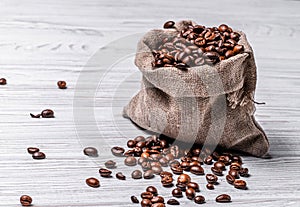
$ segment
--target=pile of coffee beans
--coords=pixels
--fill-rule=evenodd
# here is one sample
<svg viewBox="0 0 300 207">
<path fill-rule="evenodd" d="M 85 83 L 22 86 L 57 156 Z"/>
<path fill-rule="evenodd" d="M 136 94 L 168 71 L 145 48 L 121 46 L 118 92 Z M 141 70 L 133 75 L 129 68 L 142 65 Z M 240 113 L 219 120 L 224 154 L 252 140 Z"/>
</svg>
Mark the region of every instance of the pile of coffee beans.
<svg viewBox="0 0 300 207">
<path fill-rule="evenodd" d="M 242 53 L 244 49 L 243 45 L 237 44 L 240 38 L 240 34 L 234 31 L 229 26 L 222 24 L 218 27 L 211 27 L 211 28 L 200 25 L 189 25 L 181 31 L 179 31 L 177 36 L 172 36 L 164 38 L 161 42 L 152 52 L 155 59 L 152 65 L 154 68 L 163 67 L 174 67 L 184 70 L 190 67 L 199 66 L 206 64 L 214 64 L 238 54 Z M 174 28 L 175 22 L 169 21 L 164 24 L 164 28 L 167 29 Z"/>
</svg>

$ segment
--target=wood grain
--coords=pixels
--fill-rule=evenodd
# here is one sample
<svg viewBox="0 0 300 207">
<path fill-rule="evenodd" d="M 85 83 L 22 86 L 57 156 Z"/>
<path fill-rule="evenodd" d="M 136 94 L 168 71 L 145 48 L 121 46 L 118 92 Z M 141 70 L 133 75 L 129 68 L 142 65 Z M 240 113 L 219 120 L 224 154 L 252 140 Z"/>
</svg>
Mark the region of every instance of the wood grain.
<svg viewBox="0 0 300 207">
<path fill-rule="evenodd" d="M 300 127 L 300 75 L 299 14 L 300 2 L 279 0 L 271 1 L 247 0 L 242 2 L 237 0 L 221 1 L 144 1 L 128 0 L 124 1 L 92 0 L 81 1 L 77 0 L 30 0 L 26 1 L 2 0 L 0 4 L 0 76 L 7 79 L 8 85 L 0 87 L 0 206 L 19 206 L 19 197 L 23 194 L 32 195 L 36 207 L 99 206 L 134 206 L 129 199 L 131 195 L 138 195 L 148 185 L 155 183 L 163 196 L 170 198 L 170 190 L 161 189 L 158 177 L 150 181 L 141 180 L 133 182 L 130 178 L 123 182 L 113 179 L 101 179 L 101 189 L 91 189 L 85 185 L 85 178 L 93 176 L 98 178 L 98 167 L 112 157 L 109 151 L 110 146 L 125 145 L 127 138 L 146 133 L 136 129 L 128 120 L 121 118 L 121 109 L 138 89 L 140 77 L 133 63 L 133 56 L 123 61 L 110 70 L 101 83 L 95 96 L 95 117 L 102 137 L 95 136 L 95 131 L 91 130 L 92 123 L 86 122 L 84 126 L 88 137 L 78 139 L 74 122 L 73 105 L 76 82 L 82 69 L 97 50 L 114 40 L 133 33 L 145 32 L 151 28 L 159 28 L 167 20 L 192 19 L 204 25 L 217 25 L 224 22 L 245 32 L 255 51 L 259 77 L 256 96 L 256 101 L 263 101 L 268 104 L 258 106 L 256 116 L 268 135 L 271 144 L 270 159 L 244 157 L 246 165 L 251 171 L 251 177 L 247 178 L 250 190 L 244 191 L 236 190 L 226 184 L 223 177 L 214 191 L 207 191 L 204 186 L 204 177 L 194 177 L 201 185 L 201 193 L 207 198 L 207 206 L 299 206 L 300 200 L 300 160 Z M 83 146 L 96 143 L 101 149 L 99 159 L 90 159 L 83 155 L 82 150 Z M 34 161 L 26 151 L 27 146 L 37 146 L 48 155 L 46 160 Z M 52 108 L 56 114 L 56 119 L 31 119 L 28 113 L 37 113 L 46 108 Z M 232 203 L 219 205 L 213 201 L 219 193 L 229 193 L 233 199 Z M 128 177 L 133 169 L 124 166 L 122 159 L 114 158 L 119 163 L 116 171 L 123 171 Z M 68 90 L 57 90 L 56 83 L 60 79 L 68 81 Z M 182 206 L 197 206 L 184 199 L 180 199 Z M 89 70 L 91 76 L 99 69 L 96 65 Z M 89 94 L 83 94 L 78 98 L 85 100 Z M 118 88 L 120 80 L 125 87 Z M 132 76 L 124 80 L 127 74 Z"/>
</svg>

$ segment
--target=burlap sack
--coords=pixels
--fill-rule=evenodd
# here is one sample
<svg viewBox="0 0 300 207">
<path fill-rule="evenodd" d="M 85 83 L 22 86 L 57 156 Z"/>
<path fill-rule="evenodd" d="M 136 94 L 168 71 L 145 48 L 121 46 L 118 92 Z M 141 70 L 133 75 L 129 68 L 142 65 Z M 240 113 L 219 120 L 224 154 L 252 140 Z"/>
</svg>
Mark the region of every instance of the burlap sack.
<svg viewBox="0 0 300 207">
<path fill-rule="evenodd" d="M 154 132 L 160 133 L 184 142 L 218 144 L 221 148 L 238 150 L 256 156 L 262 156 L 268 152 L 269 144 L 266 136 L 262 129 L 256 121 L 254 117 L 255 107 L 253 101 L 256 84 L 256 67 L 252 49 L 247 40 L 244 32 L 238 32 L 241 36 L 238 43 L 244 45 L 244 52 L 220 62 L 215 65 L 206 65 L 189 68 L 186 72 L 174 67 L 168 67 L 154 68 L 150 65 L 154 58 L 151 52 L 165 36 L 174 35 L 188 24 L 195 24 L 190 21 L 182 21 L 175 24 L 175 29 L 153 30 L 144 35 L 138 44 L 135 63 L 143 75 L 141 89 L 138 94 L 134 96 L 130 102 L 124 109 L 124 117 L 129 118 L 135 123 L 141 127 Z"/>
</svg>

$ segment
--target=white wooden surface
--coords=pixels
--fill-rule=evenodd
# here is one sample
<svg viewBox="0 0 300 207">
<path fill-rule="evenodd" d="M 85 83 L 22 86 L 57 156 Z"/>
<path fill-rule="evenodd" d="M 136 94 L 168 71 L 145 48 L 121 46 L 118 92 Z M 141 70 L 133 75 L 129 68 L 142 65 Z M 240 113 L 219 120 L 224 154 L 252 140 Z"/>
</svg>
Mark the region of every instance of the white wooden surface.
<svg viewBox="0 0 300 207">
<path fill-rule="evenodd" d="M 82 69 L 92 55 L 101 47 L 114 40 L 133 33 L 145 32 L 150 28 L 159 28 L 167 20 L 193 19 L 201 24 L 214 26 L 224 22 L 235 28 L 244 30 L 255 51 L 259 77 L 256 97 L 256 101 L 264 101 L 268 105 L 258 106 L 256 117 L 265 129 L 271 144 L 270 154 L 272 159 L 261 159 L 250 157 L 245 157 L 246 166 L 250 169 L 252 176 L 247 179 L 250 190 L 242 191 L 234 189 L 224 182 L 224 177 L 214 191 L 207 191 L 204 186 L 204 177 L 194 177 L 201 185 L 201 192 L 207 199 L 206 206 L 299 206 L 300 200 L 300 148 L 299 144 L 300 124 L 300 71 L 299 16 L 300 2 L 284 0 L 266 1 L 255 0 L 240 1 L 236 0 L 224 1 L 159 1 L 63 0 L 30 0 L 26 1 L 8 0 L 0 0 L 0 76 L 7 78 L 8 84 L 0 88 L 0 206 L 19 206 L 19 195 L 28 194 L 33 197 L 35 206 L 45 207 L 78 206 L 134 206 L 129 199 L 131 195 L 138 195 L 149 184 L 160 186 L 158 177 L 150 181 L 141 180 L 133 182 L 130 178 L 122 182 L 115 179 L 101 179 L 102 187 L 96 190 L 85 186 L 85 178 L 93 176 L 98 178 L 98 167 L 111 157 L 108 146 L 103 148 L 98 159 L 92 160 L 82 154 L 82 147 L 91 143 L 105 143 L 109 146 L 126 144 L 127 137 L 143 134 L 121 117 L 121 109 L 139 87 L 139 76 L 135 75 L 126 80 L 128 88 L 116 88 L 118 83 L 123 76 L 136 70 L 132 63 L 133 58 L 123 61 L 108 73 L 95 97 L 95 117 L 104 138 L 94 137 L 92 130 L 89 137 L 78 139 L 73 118 L 73 98 L 75 85 Z M 56 119 L 30 119 L 29 112 L 39 112 L 47 107 L 55 110 Z M 37 146 L 48 155 L 46 160 L 34 161 L 26 151 L 27 146 Z M 234 201 L 228 205 L 214 203 L 214 198 L 221 193 L 229 193 Z M 118 163 L 118 169 L 114 172 L 123 171 L 128 177 L 133 169 L 124 166 L 121 159 L 114 158 Z M 57 90 L 55 81 L 67 80 L 69 88 L 65 90 Z M 170 190 L 159 189 L 163 196 L 170 199 Z M 185 199 L 180 199 L 183 206 L 196 206 Z M 87 122 L 85 126 L 88 133 L 91 122 Z M 112 98 L 117 89 L 119 96 Z"/>
</svg>

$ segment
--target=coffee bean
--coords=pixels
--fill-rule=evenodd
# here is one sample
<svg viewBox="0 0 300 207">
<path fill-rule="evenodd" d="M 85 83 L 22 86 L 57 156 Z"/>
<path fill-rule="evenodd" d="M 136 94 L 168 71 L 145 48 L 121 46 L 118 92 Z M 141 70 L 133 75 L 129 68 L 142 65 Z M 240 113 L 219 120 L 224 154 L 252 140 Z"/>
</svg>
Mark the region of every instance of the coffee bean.
<svg viewBox="0 0 300 207">
<path fill-rule="evenodd" d="M 197 195 L 194 199 L 194 202 L 198 204 L 202 204 L 205 203 L 205 197 L 200 195 L 198 197 Z"/>
<path fill-rule="evenodd" d="M 206 186 L 207 189 L 212 190 L 214 189 L 214 185 L 210 183 L 209 182 Z"/>
<path fill-rule="evenodd" d="M 33 115 L 35 114 L 30 113 L 30 116 L 33 118 L 40 118 L 41 116 L 41 114 Z"/>
<path fill-rule="evenodd" d="M 165 29 L 174 28 L 175 22 L 173 21 L 168 21 L 164 23 L 163 28 Z"/>
<path fill-rule="evenodd" d="M 39 148 L 33 147 L 29 147 L 28 146 L 27 151 L 29 154 L 34 154 L 35 152 L 39 152 Z"/>
<path fill-rule="evenodd" d="M 142 199 L 141 204 L 142 207 L 152 207 L 152 205 L 151 200 L 147 199 Z"/>
<path fill-rule="evenodd" d="M 41 112 L 41 116 L 44 118 L 54 118 L 54 111 L 50 109 L 46 109 Z"/>
<path fill-rule="evenodd" d="M 138 136 L 134 138 L 134 141 L 138 142 L 136 143 L 143 141 L 145 141 L 145 137 L 141 136 Z"/>
<path fill-rule="evenodd" d="M 190 183 L 191 179 L 192 178 L 188 175 L 186 174 L 182 174 L 178 177 L 177 182 L 180 183 L 186 184 Z"/>
<path fill-rule="evenodd" d="M 212 156 L 207 156 L 206 158 L 205 156 L 204 162 L 205 164 L 210 165 L 213 163 L 213 159 Z"/>
<path fill-rule="evenodd" d="M 187 188 L 193 188 L 196 192 L 200 192 L 200 189 L 198 184 L 194 182 L 191 182 L 187 184 Z"/>
<path fill-rule="evenodd" d="M 241 169 L 241 165 L 239 163 L 233 162 L 230 166 L 230 170 L 235 170 L 239 171 Z"/>
<path fill-rule="evenodd" d="M 36 152 L 32 154 L 32 158 L 35 159 L 45 159 L 46 157 L 46 155 L 42 152 Z"/>
<path fill-rule="evenodd" d="M 144 192 L 141 194 L 141 198 L 146 199 L 152 200 L 151 199 L 153 198 L 153 194 L 150 192 Z"/>
<path fill-rule="evenodd" d="M 176 160 L 171 160 L 173 161 L 170 161 L 169 165 L 171 168 L 176 167 L 180 167 L 182 171 L 182 168 L 180 166 L 180 162 Z"/>
<path fill-rule="evenodd" d="M 210 174 L 206 174 L 206 179 L 208 183 L 213 184 L 214 184 L 218 181 L 218 177 L 216 175 Z"/>
<path fill-rule="evenodd" d="M 236 156 L 232 156 L 232 164 L 235 163 L 242 164 L 242 158 L 240 156 L 234 155 Z"/>
<path fill-rule="evenodd" d="M 130 156 L 126 157 L 126 159 L 124 160 L 124 164 L 128 166 L 133 166 L 137 165 L 137 161 L 135 157 L 131 156 Z"/>
<path fill-rule="evenodd" d="M 137 197 L 135 196 L 131 196 L 131 199 L 132 203 L 139 203 L 139 201 Z"/>
<path fill-rule="evenodd" d="M 225 164 L 225 165 L 229 165 L 230 163 L 230 157 L 228 156 L 223 155 L 219 157 L 218 162 L 221 162 Z"/>
<path fill-rule="evenodd" d="M 98 157 L 98 150 L 96 148 L 92 147 L 86 147 L 85 149 L 84 147 L 83 153 L 88 156 L 93 157 Z"/>
<path fill-rule="evenodd" d="M 222 194 L 216 197 L 216 202 L 223 203 L 231 202 L 231 197 L 229 195 L 225 194 Z"/>
<path fill-rule="evenodd" d="M 167 202 L 168 205 L 180 205 L 179 201 L 175 199 L 169 199 Z"/>
<path fill-rule="evenodd" d="M 146 171 L 145 171 L 143 176 L 145 180 L 146 179 L 150 179 L 154 178 L 154 174 L 153 170 L 148 170 Z"/>
<path fill-rule="evenodd" d="M 146 192 L 149 192 L 156 196 L 158 195 L 158 193 L 157 188 L 156 188 L 153 186 L 149 186 L 146 188 Z"/>
<path fill-rule="evenodd" d="M 182 190 L 180 188 L 177 188 L 173 189 L 172 193 L 173 197 L 179 198 L 183 197 Z"/>
<path fill-rule="evenodd" d="M 225 165 L 223 162 L 218 161 L 214 163 L 214 168 L 216 168 L 222 170 L 222 171 L 226 170 Z"/>
<path fill-rule="evenodd" d="M 164 170 L 160 167 L 162 166 L 154 166 L 151 168 L 154 174 L 158 175 Z"/>
<path fill-rule="evenodd" d="M 91 187 L 96 188 L 100 187 L 100 183 L 98 179 L 92 177 L 87 179 L 86 180 L 86 184 Z"/>
<path fill-rule="evenodd" d="M 142 172 L 139 170 L 135 170 L 131 173 L 131 177 L 134 179 L 141 179 L 142 177 Z"/>
<path fill-rule="evenodd" d="M 162 186 L 163 185 L 165 187 L 172 187 L 173 185 L 173 178 L 168 176 L 164 177 L 161 179 Z"/>
<path fill-rule="evenodd" d="M 195 165 L 197 166 L 193 166 L 190 168 L 190 172 L 193 174 L 198 175 L 204 175 L 204 170 L 201 166 Z"/>
<path fill-rule="evenodd" d="M 194 189 L 192 188 L 188 188 L 186 191 L 186 197 L 191 200 L 193 200 L 196 194 Z"/>
<path fill-rule="evenodd" d="M 66 89 L 67 87 L 66 86 L 66 82 L 64 81 L 58 81 L 57 84 L 58 88 L 61 89 Z"/>
<path fill-rule="evenodd" d="M 146 142 L 144 141 L 140 141 L 136 143 L 135 147 L 141 148 L 141 149 L 145 147 L 146 147 Z"/>
<path fill-rule="evenodd" d="M 22 195 L 20 198 L 20 202 L 22 206 L 31 206 L 32 200 L 32 198 L 30 196 L 26 195 Z"/>
<path fill-rule="evenodd" d="M 247 187 L 247 185 L 245 181 L 243 180 L 235 180 L 233 183 L 234 187 L 238 189 L 246 189 Z"/>
<path fill-rule="evenodd" d="M 111 176 L 112 171 L 109 170 L 104 168 L 100 168 L 99 171 L 101 177 L 109 178 L 113 176 Z"/>
<path fill-rule="evenodd" d="M 153 203 L 151 207 L 165 207 L 165 204 L 163 203 L 154 203 L 154 205 Z"/>
<path fill-rule="evenodd" d="M 114 156 L 121 157 L 124 155 L 125 149 L 121 147 L 116 146 L 112 148 L 111 151 Z"/>
<path fill-rule="evenodd" d="M 105 164 L 106 168 L 111 169 L 117 168 L 116 167 L 116 162 L 113 161 L 113 160 L 109 160 L 105 162 Z"/>
<path fill-rule="evenodd" d="M 169 177 L 173 177 L 173 174 L 169 172 L 165 171 L 164 171 L 160 173 L 160 177 L 162 178 L 168 176 Z"/>
<path fill-rule="evenodd" d="M 229 184 L 233 184 L 235 180 L 235 176 L 234 178 L 232 175 L 228 175 L 227 174 L 226 179 Z"/>
<path fill-rule="evenodd" d="M 165 167 L 169 166 L 168 165 L 169 160 L 167 158 L 163 157 L 160 159 L 159 158 L 159 163 L 160 161 L 161 166 Z"/>
<path fill-rule="evenodd" d="M 190 163 L 186 161 L 182 161 L 184 162 L 181 162 L 180 167 L 185 171 L 189 171 L 190 169 Z"/>
<path fill-rule="evenodd" d="M 211 168 L 211 172 L 212 170 L 213 174 L 220 176 L 224 175 L 223 174 L 222 170 L 218 168 L 212 167 Z"/>
<path fill-rule="evenodd" d="M 135 147 L 137 142 L 134 140 L 128 140 L 127 145 L 129 148 L 134 148 Z"/>
<path fill-rule="evenodd" d="M 249 172 L 248 168 L 241 168 L 239 171 L 239 175 L 242 177 L 249 177 Z"/>
<path fill-rule="evenodd" d="M 177 175 L 181 175 L 183 173 L 183 169 L 182 168 L 178 166 L 179 167 L 175 166 L 173 167 L 171 167 L 172 172 Z"/>
<path fill-rule="evenodd" d="M 235 53 L 231 50 L 227 50 L 229 51 L 226 51 L 225 56 L 227 58 L 229 58 L 233 56 L 234 54 Z"/>
<path fill-rule="evenodd" d="M 239 178 L 239 172 L 236 170 L 230 169 L 232 170 L 229 170 L 228 174 L 234 177 L 235 178 Z"/>
<path fill-rule="evenodd" d="M 164 198 L 160 196 L 156 196 L 152 198 L 151 201 L 153 204 L 156 203 L 164 203 Z"/>
<path fill-rule="evenodd" d="M 126 180 L 126 176 L 121 172 L 119 172 L 116 174 L 116 178 L 120 180 Z"/>
<path fill-rule="evenodd" d="M 6 79 L 4 78 L 0 78 L 0 85 L 6 85 L 7 83 Z"/>
</svg>

